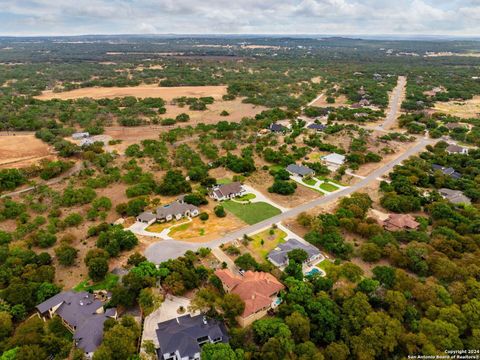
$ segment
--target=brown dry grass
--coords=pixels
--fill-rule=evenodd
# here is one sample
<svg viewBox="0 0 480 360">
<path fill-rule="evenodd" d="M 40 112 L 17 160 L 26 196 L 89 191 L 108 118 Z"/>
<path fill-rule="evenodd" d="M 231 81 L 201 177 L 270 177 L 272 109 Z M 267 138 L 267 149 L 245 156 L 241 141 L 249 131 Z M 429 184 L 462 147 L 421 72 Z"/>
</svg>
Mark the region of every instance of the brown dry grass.
<svg viewBox="0 0 480 360">
<path fill-rule="evenodd" d="M 474 118 L 479 116 L 480 112 L 480 96 L 476 96 L 471 99 L 464 101 L 459 101 L 439 102 L 435 103 L 434 110 L 440 112 L 445 113 L 449 115 L 457 116 L 461 118 Z"/>
<path fill-rule="evenodd" d="M 320 193 L 300 185 L 298 185 L 294 194 L 286 196 L 267 192 L 268 188 L 273 184 L 273 178 L 267 171 L 259 170 L 246 179 L 246 183 L 250 185 L 270 199 L 281 206 L 292 208 L 305 203 L 322 196 Z"/>
<path fill-rule="evenodd" d="M 110 98 L 133 96 L 140 98 L 153 97 L 159 97 L 165 100 L 170 101 L 176 98 L 184 96 L 191 97 L 198 97 L 211 96 L 219 100 L 227 91 L 227 86 L 195 86 L 173 87 L 160 87 L 156 85 L 143 85 L 132 87 L 98 87 L 82 88 L 64 92 L 56 93 L 50 90 L 44 91 L 36 99 L 43 100 L 59 99 L 63 100 L 83 98 L 86 97 L 95 99 Z"/>
<path fill-rule="evenodd" d="M 326 101 L 327 96 L 325 95 L 324 95 L 313 103 L 311 106 L 322 107 L 337 107 L 348 106 L 347 99 L 344 95 L 341 95 L 336 98 L 335 99 L 335 103 L 331 104 Z"/>
<path fill-rule="evenodd" d="M 0 136 L 0 168 L 16 168 L 25 167 L 36 163 L 40 160 L 54 158 L 54 156 L 49 146 L 37 138 L 32 134 L 28 134 L 26 135 L 4 136 Z"/>
</svg>

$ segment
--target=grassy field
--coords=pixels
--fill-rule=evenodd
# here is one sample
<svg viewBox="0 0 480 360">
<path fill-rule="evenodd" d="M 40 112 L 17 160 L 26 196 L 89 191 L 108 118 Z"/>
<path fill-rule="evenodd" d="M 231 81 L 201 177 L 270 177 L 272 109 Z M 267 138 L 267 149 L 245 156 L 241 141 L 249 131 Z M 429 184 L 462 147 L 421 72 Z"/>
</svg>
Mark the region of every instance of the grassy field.
<svg viewBox="0 0 480 360">
<path fill-rule="evenodd" d="M 287 234 L 283 231 L 279 229 L 269 229 L 261 232 L 251 237 L 252 241 L 248 245 L 249 250 L 256 253 L 263 259 L 265 259 L 270 251 L 271 251 L 281 243 L 285 242 Z"/>
<path fill-rule="evenodd" d="M 191 223 L 192 222 L 187 222 L 173 227 L 171 228 L 168 234 L 169 236 L 173 236 L 175 233 L 187 230 L 190 227 Z"/>
<path fill-rule="evenodd" d="M 248 224 L 251 225 L 280 214 L 282 212 L 278 209 L 269 204 L 264 202 L 260 202 L 245 204 L 241 204 L 230 200 L 222 203 L 225 209 Z"/>
<path fill-rule="evenodd" d="M 332 192 L 338 190 L 338 186 L 337 188 L 335 185 L 328 183 L 322 183 L 319 187 L 323 190 L 330 192 Z"/>
<path fill-rule="evenodd" d="M 73 290 L 79 292 L 83 291 L 106 290 L 112 290 L 118 282 L 119 278 L 116 274 L 108 273 L 103 281 L 96 283 L 92 285 L 89 285 L 90 280 L 85 280 L 81 282 L 73 288 Z"/>
<path fill-rule="evenodd" d="M 317 180 L 313 178 L 308 178 L 306 179 L 302 179 L 302 182 L 310 186 L 315 186 L 315 185 L 317 182 Z"/>
<path fill-rule="evenodd" d="M 236 200 L 243 201 L 248 201 L 256 198 L 256 195 L 254 194 L 248 193 L 240 197 L 236 198 Z"/>
<path fill-rule="evenodd" d="M 227 178 L 221 178 L 223 179 L 218 179 L 216 180 L 217 184 L 228 184 L 234 182 L 231 179 Z"/>
</svg>

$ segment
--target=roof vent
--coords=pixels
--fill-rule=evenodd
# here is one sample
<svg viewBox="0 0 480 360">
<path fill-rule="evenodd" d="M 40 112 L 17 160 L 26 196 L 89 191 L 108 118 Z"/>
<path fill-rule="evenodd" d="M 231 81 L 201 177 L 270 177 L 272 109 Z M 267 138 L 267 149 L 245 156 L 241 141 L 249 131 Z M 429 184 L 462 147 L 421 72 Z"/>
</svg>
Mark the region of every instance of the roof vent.
<svg viewBox="0 0 480 360">
<path fill-rule="evenodd" d="M 208 324 L 207 319 L 207 317 L 205 316 L 203 316 L 203 322 L 206 326 Z"/>
</svg>

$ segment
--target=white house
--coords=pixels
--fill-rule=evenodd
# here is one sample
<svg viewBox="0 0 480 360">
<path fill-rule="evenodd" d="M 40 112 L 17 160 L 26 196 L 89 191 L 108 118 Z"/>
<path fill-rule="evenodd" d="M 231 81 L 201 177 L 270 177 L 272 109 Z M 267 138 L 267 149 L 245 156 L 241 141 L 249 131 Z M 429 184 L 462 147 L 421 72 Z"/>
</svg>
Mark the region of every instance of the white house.
<svg viewBox="0 0 480 360">
<path fill-rule="evenodd" d="M 239 182 L 231 182 L 233 183 L 217 185 L 213 187 L 210 193 L 210 197 L 215 200 L 220 201 L 231 199 L 237 197 L 242 196 L 246 191 L 242 184 Z"/>
<path fill-rule="evenodd" d="M 157 221 L 164 222 L 174 220 L 179 220 L 184 217 L 193 217 L 198 216 L 200 212 L 198 207 L 187 203 L 185 203 L 181 200 L 177 200 L 162 207 L 158 207 L 154 213 L 150 212 L 144 212 L 138 215 L 136 219 L 138 223 L 139 222 L 149 225 Z"/>
<path fill-rule="evenodd" d="M 89 132 L 77 132 L 72 134 L 72 139 L 76 140 L 85 139 L 89 137 L 90 136 Z"/>
<path fill-rule="evenodd" d="M 340 154 L 335 153 L 331 153 L 321 158 L 325 163 L 330 170 L 334 171 L 344 164 L 345 160 L 345 156 Z"/>
</svg>

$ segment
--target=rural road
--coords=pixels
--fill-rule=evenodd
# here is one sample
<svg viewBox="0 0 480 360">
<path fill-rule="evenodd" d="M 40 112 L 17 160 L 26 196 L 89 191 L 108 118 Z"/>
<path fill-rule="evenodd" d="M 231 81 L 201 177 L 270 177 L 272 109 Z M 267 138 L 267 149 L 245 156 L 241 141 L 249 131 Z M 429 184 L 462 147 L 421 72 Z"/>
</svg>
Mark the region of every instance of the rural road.
<svg viewBox="0 0 480 360">
<path fill-rule="evenodd" d="M 73 175 L 79 172 L 83 167 L 83 163 L 81 162 L 76 162 L 73 167 L 63 174 L 53 179 L 39 183 L 40 184 L 12 192 L 0 195 L 0 199 L 6 197 L 10 197 L 22 194 L 33 190 L 39 186 L 43 185 L 47 185 L 47 186 L 55 184 L 60 182 L 64 179 Z"/>
<path fill-rule="evenodd" d="M 397 85 L 393 91 L 392 97 L 390 100 L 390 107 L 388 111 L 387 115 L 383 123 L 378 126 L 378 130 L 388 130 L 394 124 L 397 119 L 398 114 L 401 104 L 402 99 L 402 95 L 405 89 L 406 83 L 406 77 L 399 75 Z"/>
<path fill-rule="evenodd" d="M 199 243 L 192 243 L 176 240 L 164 240 L 150 245 L 145 251 L 145 255 L 147 259 L 157 264 L 172 258 L 176 258 L 183 255 L 185 251 L 190 250 L 195 251 L 201 247 L 208 247 L 213 248 L 236 239 L 242 238 L 244 234 L 251 234 L 259 231 L 281 221 L 298 216 L 300 213 L 308 211 L 316 207 L 327 204 L 338 199 L 338 198 L 347 196 L 361 189 L 373 181 L 387 173 L 395 166 L 424 149 L 426 145 L 435 143 L 435 140 L 422 138 L 413 146 L 398 157 L 374 171 L 357 183 L 349 187 L 324 196 L 307 203 L 302 204 L 273 217 L 260 222 L 256 224 L 245 227 L 230 233 L 223 237 L 209 242 Z"/>
</svg>

